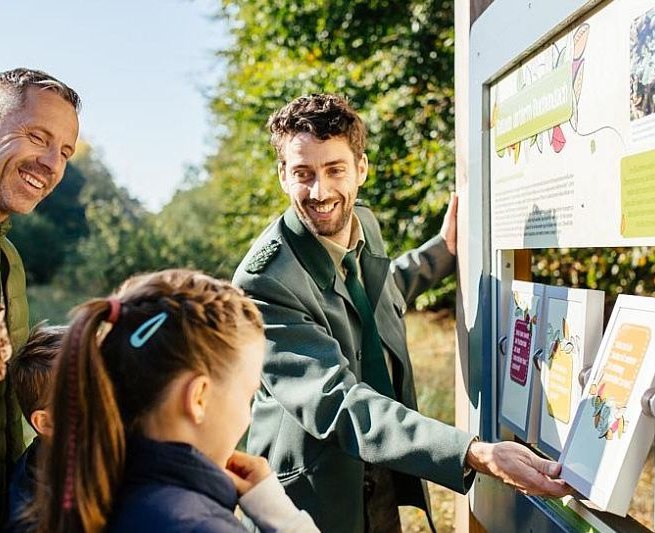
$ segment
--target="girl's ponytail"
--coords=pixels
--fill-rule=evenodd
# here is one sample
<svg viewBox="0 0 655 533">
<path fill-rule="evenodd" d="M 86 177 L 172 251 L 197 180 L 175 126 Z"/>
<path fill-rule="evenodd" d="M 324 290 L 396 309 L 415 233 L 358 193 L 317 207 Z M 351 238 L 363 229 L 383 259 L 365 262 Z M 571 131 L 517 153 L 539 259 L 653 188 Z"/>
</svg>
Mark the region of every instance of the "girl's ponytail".
<svg viewBox="0 0 655 533">
<path fill-rule="evenodd" d="M 125 450 L 125 434 L 114 392 L 99 346 L 99 329 L 103 322 L 115 322 L 120 317 L 120 302 L 116 299 L 95 299 L 77 309 L 69 331 L 64 340 L 53 396 L 54 431 L 50 448 L 44 455 L 41 469 L 47 482 L 39 483 L 34 511 L 38 513 L 38 533 L 71 533 L 79 531 L 90 533 L 102 531 L 106 524 L 123 469 Z"/>
</svg>

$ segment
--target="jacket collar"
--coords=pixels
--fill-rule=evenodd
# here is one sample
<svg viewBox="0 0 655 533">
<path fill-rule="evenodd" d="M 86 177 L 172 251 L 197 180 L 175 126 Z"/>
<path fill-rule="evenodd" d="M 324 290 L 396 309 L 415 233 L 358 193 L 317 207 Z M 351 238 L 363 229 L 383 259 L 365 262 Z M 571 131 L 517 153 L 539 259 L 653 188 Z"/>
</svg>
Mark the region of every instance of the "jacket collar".
<svg viewBox="0 0 655 533">
<path fill-rule="evenodd" d="M 327 251 L 316 238 L 302 223 L 298 217 L 293 207 L 289 207 L 284 215 L 283 220 L 282 230 L 296 257 L 310 276 L 322 290 L 325 290 L 328 286 L 332 284 L 336 275 L 336 271 L 332 260 Z"/>
<path fill-rule="evenodd" d="M 318 240 L 305 226 L 298 217 L 293 207 L 289 207 L 283 217 L 282 231 L 296 257 L 310 276 L 323 291 L 333 283 L 336 291 L 350 301 L 345 285 L 337 280 L 336 271 L 334 264 L 328 252 Z M 359 216 L 366 243 L 360 257 L 360 263 L 367 293 L 373 309 L 375 308 L 385 281 L 390 262 L 389 258 L 384 255 L 383 246 L 369 220 L 370 216 Z"/>
<path fill-rule="evenodd" d="M 221 506 L 234 510 L 237 503 L 237 494 L 234 484 L 227 475 L 223 472 L 201 452 L 189 444 L 176 442 L 162 442 L 149 439 L 142 436 L 134 436 L 129 439 L 125 478 L 125 485 L 165 484 L 178 486 L 202 494 L 218 502 Z"/>
</svg>

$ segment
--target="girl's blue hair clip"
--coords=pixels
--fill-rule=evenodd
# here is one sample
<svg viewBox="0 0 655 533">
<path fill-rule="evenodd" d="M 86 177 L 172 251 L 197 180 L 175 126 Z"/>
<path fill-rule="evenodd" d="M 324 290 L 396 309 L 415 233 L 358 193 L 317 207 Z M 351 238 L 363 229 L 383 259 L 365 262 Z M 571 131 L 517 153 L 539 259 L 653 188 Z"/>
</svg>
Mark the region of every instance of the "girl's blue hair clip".
<svg viewBox="0 0 655 533">
<path fill-rule="evenodd" d="M 130 343 L 132 347 L 139 348 L 143 346 L 156 332 L 168 318 L 168 312 L 162 312 L 145 321 L 130 337 Z"/>
</svg>

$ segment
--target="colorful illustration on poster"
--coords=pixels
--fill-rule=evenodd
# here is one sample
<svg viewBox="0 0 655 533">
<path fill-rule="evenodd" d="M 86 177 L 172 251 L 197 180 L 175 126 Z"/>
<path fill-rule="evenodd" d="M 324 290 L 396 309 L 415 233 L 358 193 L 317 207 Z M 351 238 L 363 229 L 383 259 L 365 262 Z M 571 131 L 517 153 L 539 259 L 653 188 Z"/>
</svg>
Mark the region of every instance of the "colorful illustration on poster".
<svg viewBox="0 0 655 533">
<path fill-rule="evenodd" d="M 607 361 L 598 379 L 593 382 L 590 388 L 590 397 L 593 408 L 593 423 L 599 437 L 611 440 L 616 436 L 620 439 L 625 432 L 629 422 L 624 417 L 628 400 L 632 392 L 633 387 L 651 338 L 651 330 L 644 326 L 629 324 L 621 325 L 613 344 Z"/>
<path fill-rule="evenodd" d="M 571 395 L 573 371 L 573 362 L 579 358 L 580 350 L 580 336 L 572 334 L 567 320 L 564 316 L 562 320 L 561 329 L 555 329 L 549 320 L 547 335 L 547 344 L 550 348 L 546 360 L 548 371 L 546 388 L 545 392 L 547 401 L 548 414 L 566 424 L 570 422 L 571 406 Z"/>
</svg>

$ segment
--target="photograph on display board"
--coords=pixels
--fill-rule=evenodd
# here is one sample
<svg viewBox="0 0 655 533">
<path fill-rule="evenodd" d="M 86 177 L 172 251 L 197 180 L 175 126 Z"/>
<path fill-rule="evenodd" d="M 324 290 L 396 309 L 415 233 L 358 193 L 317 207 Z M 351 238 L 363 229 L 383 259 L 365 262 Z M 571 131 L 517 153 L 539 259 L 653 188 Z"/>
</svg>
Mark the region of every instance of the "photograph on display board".
<svg viewBox="0 0 655 533">
<path fill-rule="evenodd" d="M 631 27 L 630 38 L 630 116 L 631 120 L 641 119 L 655 113 L 655 9 L 651 9 L 635 19 Z"/>
<path fill-rule="evenodd" d="M 652 335 L 655 324 L 655 298 L 619 295 L 615 305 L 587 384 L 583 392 L 571 429 L 560 458 L 562 465 L 561 477 L 601 509 L 622 516 L 626 515 L 634 490 L 655 435 L 655 419 L 642 413 L 642 396 L 655 382 L 655 343 Z"/>
<path fill-rule="evenodd" d="M 565 442 L 582 393 L 579 377 L 584 368 L 592 364 L 602 337 L 604 298 L 604 292 L 600 291 L 546 286 L 544 296 L 545 352 L 541 371 L 542 393 L 538 443 L 538 448 L 554 459 L 558 458 Z"/>
<path fill-rule="evenodd" d="M 512 284 L 512 296 L 509 315 L 507 350 L 503 375 L 500 421 L 526 442 L 536 442 L 537 437 L 539 405 L 541 393 L 540 379 L 536 374 L 534 361 L 535 355 L 539 356 L 542 316 L 542 305 L 544 285 L 514 280 Z"/>
</svg>

